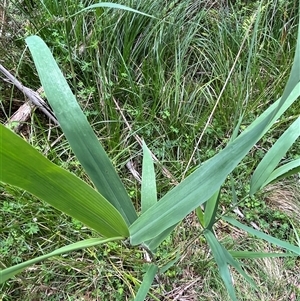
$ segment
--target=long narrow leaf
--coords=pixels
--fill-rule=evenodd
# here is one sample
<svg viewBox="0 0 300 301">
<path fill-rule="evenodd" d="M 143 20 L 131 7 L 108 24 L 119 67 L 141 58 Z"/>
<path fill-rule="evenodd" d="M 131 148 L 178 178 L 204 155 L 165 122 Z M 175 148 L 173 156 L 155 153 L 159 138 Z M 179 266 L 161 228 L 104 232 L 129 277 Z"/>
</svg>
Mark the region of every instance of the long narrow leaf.
<svg viewBox="0 0 300 301">
<path fill-rule="evenodd" d="M 269 253 L 263 252 L 245 251 L 229 251 L 229 253 L 233 256 L 231 257 L 242 259 L 250 259 L 265 258 L 284 257 L 291 257 L 298 256 L 297 254 L 293 253 Z"/>
<path fill-rule="evenodd" d="M 134 301 L 144 301 L 148 293 L 153 281 L 156 274 L 158 270 L 158 268 L 156 265 L 152 264 L 148 267 L 148 268 L 143 278 L 143 280 L 140 286 Z"/>
<path fill-rule="evenodd" d="M 95 185 L 97 189 L 107 200 L 113 204 L 122 215 L 129 226 L 137 217 L 134 207 L 121 181 L 108 157 L 89 124 L 66 81 L 62 73 L 56 63 L 49 49 L 43 41 L 43 40 L 36 36 L 31 36 L 25 40 L 32 54 L 41 82 L 48 100 L 73 151 L 87 173 Z"/>
<path fill-rule="evenodd" d="M 68 245 L 58 249 L 52 252 L 35 258 L 16 265 L 8 268 L 6 269 L 0 270 L 0 283 L 3 283 L 8 280 L 8 279 L 21 272 L 26 268 L 32 265 L 42 261 L 51 257 L 56 256 L 73 251 L 90 247 L 106 243 L 112 241 L 124 239 L 121 237 L 114 237 L 112 238 L 106 239 L 94 238 L 88 239 Z"/>
<path fill-rule="evenodd" d="M 222 267 L 225 271 L 225 264 L 227 269 L 228 269 L 228 265 L 230 265 L 236 269 L 251 285 L 253 287 L 257 290 L 257 287 L 255 283 L 251 277 L 243 270 L 240 263 L 234 259 L 230 253 L 218 242 L 214 234 L 209 230 L 204 230 L 204 234 L 210 246 L 215 259 L 217 262 L 220 269 L 220 265 L 222 265 Z M 224 273 L 224 277 L 221 275 L 225 284 L 228 290 L 228 284 L 229 280 L 225 278 L 227 277 L 227 271 L 225 275 Z M 230 290 L 235 288 L 231 287 L 230 286 Z"/>
<path fill-rule="evenodd" d="M 180 260 L 181 256 L 180 252 L 178 251 L 174 259 L 170 260 L 168 263 L 163 266 L 159 268 L 159 272 L 161 273 L 165 273 L 168 270 L 176 263 Z"/>
<path fill-rule="evenodd" d="M 257 287 L 255 283 L 251 277 L 242 269 L 241 265 L 238 261 L 234 260 L 234 259 L 230 253 L 221 245 L 221 247 L 223 250 L 226 259 L 228 264 L 229 264 L 237 270 L 247 281 L 247 282 L 251 284 L 251 286 L 257 289 Z"/>
<path fill-rule="evenodd" d="M 281 136 L 270 149 L 264 157 L 260 162 L 255 170 L 251 179 L 250 188 L 250 195 L 253 195 L 255 193 L 261 188 L 284 156 L 288 150 L 299 136 L 300 134 L 300 117 L 298 117 Z"/>
<path fill-rule="evenodd" d="M 145 212 L 155 204 L 156 204 L 157 200 L 156 180 L 155 175 L 153 160 L 150 152 L 148 148 L 144 142 L 143 144 L 143 152 L 142 173 L 141 196 L 141 211 L 142 215 Z"/>
<path fill-rule="evenodd" d="M 273 171 L 269 177 L 262 186 L 261 188 L 273 182 L 300 172 L 300 158 L 299 158 L 292 161 L 281 166 Z"/>
<path fill-rule="evenodd" d="M 217 264 L 219 269 L 220 275 L 224 283 L 229 295 L 233 301 L 237 301 L 236 295 L 232 280 L 232 277 L 229 269 L 228 266 L 226 257 L 220 244 L 210 230 L 205 230 L 204 233 L 205 238 L 206 238 L 212 252 L 214 258 Z"/>
<path fill-rule="evenodd" d="M 295 246 L 287 242 L 278 239 L 259 231 L 252 228 L 244 225 L 236 220 L 230 217 L 223 217 L 223 221 L 224 220 L 237 227 L 261 239 L 268 241 L 268 242 L 283 248 L 289 251 L 293 252 L 298 255 L 300 255 L 300 246 Z"/>
<path fill-rule="evenodd" d="M 18 136 L 11 131 L 0 124 L 0 181 L 19 187 L 29 192 L 63 212 L 77 219 L 106 237 L 124 236 L 128 236 L 128 228 L 123 218 L 117 210 L 100 194 L 76 176 L 52 163 L 31 146 Z"/>
</svg>

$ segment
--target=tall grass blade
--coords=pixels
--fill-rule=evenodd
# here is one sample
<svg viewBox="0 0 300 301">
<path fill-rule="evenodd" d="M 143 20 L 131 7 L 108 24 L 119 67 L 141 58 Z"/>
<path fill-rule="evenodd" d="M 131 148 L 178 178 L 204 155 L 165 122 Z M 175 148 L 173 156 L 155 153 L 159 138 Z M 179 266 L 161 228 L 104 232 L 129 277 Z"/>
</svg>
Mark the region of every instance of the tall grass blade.
<svg viewBox="0 0 300 301">
<path fill-rule="evenodd" d="M 153 281 L 156 274 L 158 270 L 158 268 L 156 265 L 152 264 L 148 267 L 148 268 L 143 278 L 143 280 L 142 282 L 135 298 L 134 301 L 144 301 L 148 293 Z"/>
<path fill-rule="evenodd" d="M 144 142 L 143 145 L 143 153 L 142 172 L 141 195 L 141 211 L 142 215 L 145 212 L 155 204 L 156 204 L 157 200 L 156 178 L 155 177 L 154 165 L 152 157 L 150 152 L 148 148 Z"/>
<path fill-rule="evenodd" d="M 0 181 L 16 186 L 29 192 L 48 203 L 57 209 L 75 218 L 95 230 L 106 237 L 124 236 L 128 237 L 128 228 L 122 216 L 105 198 L 79 178 L 54 164 L 47 159 L 31 146 L 18 136 L 11 131 L 0 124 L 0 139 L 1 143 L 0 152 L 0 162 L 1 166 Z"/>
<path fill-rule="evenodd" d="M 300 255 L 300 246 L 296 246 L 284 241 L 278 239 L 264 233 L 242 224 L 236 220 L 230 217 L 222 217 L 223 220 L 228 222 L 234 226 L 247 232 L 261 239 L 262 239 L 287 250 L 293 252 L 298 255 Z"/>
<path fill-rule="evenodd" d="M 233 267 L 246 279 L 248 283 L 250 283 L 253 288 L 257 289 L 257 287 L 255 283 L 251 277 L 242 269 L 241 265 L 238 261 L 234 260 L 233 256 L 220 244 L 220 245 L 223 250 L 223 252 L 227 261 L 227 263 Z"/>
<path fill-rule="evenodd" d="M 280 161 L 284 156 L 289 149 L 299 136 L 300 134 L 300 117 L 298 117 L 291 125 L 282 135 L 275 143 L 260 162 L 255 170 L 251 179 L 250 186 L 250 195 L 254 194 L 263 186 L 265 186 L 265 183 Z"/>
<path fill-rule="evenodd" d="M 74 251 L 106 243 L 112 241 L 120 240 L 124 238 L 121 237 L 114 237 L 106 239 L 94 238 L 88 239 L 71 244 L 58 249 L 52 252 L 35 258 L 21 263 L 11 267 L 1 270 L 0 271 L 0 283 L 3 283 L 8 280 L 8 279 L 21 272 L 26 268 L 32 265 L 54 256 L 56 256 L 73 251 Z"/>
<path fill-rule="evenodd" d="M 56 63 L 49 49 L 43 41 L 43 40 L 36 36 L 32 36 L 26 39 L 26 41 L 32 54 L 41 82 L 48 100 L 73 151 L 99 192 L 110 202 L 114 205 L 121 214 L 129 226 L 137 217 L 134 207 L 121 181 L 108 157 L 89 124 L 66 81 L 62 73 Z"/>
</svg>

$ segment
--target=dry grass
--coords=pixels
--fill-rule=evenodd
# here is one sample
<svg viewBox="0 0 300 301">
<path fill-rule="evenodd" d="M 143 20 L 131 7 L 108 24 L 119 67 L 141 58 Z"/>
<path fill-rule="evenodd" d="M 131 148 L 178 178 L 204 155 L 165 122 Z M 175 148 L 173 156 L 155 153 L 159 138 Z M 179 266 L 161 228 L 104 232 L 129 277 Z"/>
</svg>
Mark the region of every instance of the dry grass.
<svg viewBox="0 0 300 301">
<path fill-rule="evenodd" d="M 295 175 L 291 180 L 287 180 L 270 185 L 264 190 L 267 192 L 266 200 L 267 204 L 271 206 L 272 208 L 277 209 L 285 213 L 291 217 L 300 216 L 300 189 L 299 180 Z"/>
</svg>

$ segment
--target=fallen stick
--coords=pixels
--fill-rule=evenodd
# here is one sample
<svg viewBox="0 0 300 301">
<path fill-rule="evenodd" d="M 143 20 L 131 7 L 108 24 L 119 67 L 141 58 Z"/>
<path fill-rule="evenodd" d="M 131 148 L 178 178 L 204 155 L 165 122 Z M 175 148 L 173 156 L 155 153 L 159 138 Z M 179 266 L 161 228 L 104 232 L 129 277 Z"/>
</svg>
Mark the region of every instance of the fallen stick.
<svg viewBox="0 0 300 301">
<path fill-rule="evenodd" d="M 14 85 L 28 98 L 31 103 L 39 109 L 52 121 L 57 125 L 59 125 L 59 124 L 56 118 L 52 112 L 50 108 L 46 103 L 40 96 L 38 93 L 27 87 L 26 87 L 19 81 L 6 69 L 0 64 L 0 71 L 7 79 L 7 81 Z M 27 102 L 21 106 L 18 110 L 10 119 L 7 123 L 7 124 L 11 124 L 13 122 L 22 122 L 26 121 L 29 117 L 32 109 L 29 103 Z"/>
</svg>

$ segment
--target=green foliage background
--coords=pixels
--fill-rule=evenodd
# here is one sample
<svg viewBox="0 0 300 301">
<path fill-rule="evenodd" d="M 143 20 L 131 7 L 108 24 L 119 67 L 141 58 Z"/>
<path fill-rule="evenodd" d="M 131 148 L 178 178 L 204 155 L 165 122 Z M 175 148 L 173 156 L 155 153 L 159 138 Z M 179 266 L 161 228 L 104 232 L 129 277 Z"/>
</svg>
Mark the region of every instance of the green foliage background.
<svg viewBox="0 0 300 301">
<path fill-rule="evenodd" d="M 50 47 L 90 123 L 122 178 L 136 209 L 140 206 L 139 184 L 125 166 L 131 159 L 139 172 L 141 164 L 141 148 L 136 139 L 136 135 L 141 136 L 160 161 L 156 166 L 158 196 L 161 197 L 178 182 L 194 171 L 197 165 L 219 152 L 229 141 L 239 117 L 243 115 L 241 130 L 248 125 L 281 94 L 290 71 L 296 39 L 298 7 L 294 1 L 263 1 L 261 15 L 255 32 L 252 23 L 257 2 L 249 4 L 240 3 L 224 8 L 209 3 L 156 1 L 152 3 L 139 3 L 119 2 L 155 16 L 156 19 L 120 11 L 114 11 L 100 8 L 77 15 L 73 13 L 93 3 L 89 1 L 47 1 L 35 3 L 33 8 L 31 1 L 15 2 L 8 8 L 12 19 L 22 10 L 21 19 L 16 19 L 20 37 L 8 40 L 15 51 L 4 51 L 4 58 L 10 66 L 18 66 L 17 71 L 24 84 L 36 89 L 40 85 L 31 60 L 26 52 L 20 61 L 20 54 L 24 47 L 23 37 L 38 33 Z M 54 279 L 61 279 L 56 286 L 65 293 L 49 293 L 54 298 L 80 298 L 86 294 L 82 288 L 88 286 L 91 298 L 108 298 L 113 290 L 116 300 L 122 300 L 138 287 L 138 280 L 144 272 L 142 265 L 143 252 L 138 249 L 126 249 L 123 245 L 112 243 L 100 249 L 92 249 L 37 266 L 38 272 L 35 277 L 46 283 L 45 293 L 51 291 Z M 1 221 L 4 225 L 1 232 L 2 266 L 8 266 L 63 246 L 66 238 L 70 243 L 95 235 L 79 222 L 59 214 L 54 210 L 30 196 L 5 185 L 2 195 Z M 253 223 L 276 237 L 295 243 L 299 229 L 297 222 L 297 193 L 281 207 L 267 201 L 273 199 L 263 192 L 251 198 L 247 195 L 250 176 L 259 161 L 292 121 L 299 115 L 299 102 L 295 102 L 267 136 L 256 145 L 233 173 L 234 189 L 229 178 L 223 186 L 219 210 L 229 210 L 233 199 L 237 201 L 247 223 Z M 203 300 L 209 300 L 214 293 L 224 298 L 216 271 L 210 272 L 212 265 L 205 255 L 206 242 L 199 240 L 199 223 L 190 215 L 156 253 L 161 264 L 173 259 L 178 250 L 186 261 L 166 272 L 168 277 L 162 276 L 161 287 L 152 287 L 152 298 L 160 298 L 174 286 L 184 285 L 175 275 L 186 275 L 186 279 L 200 277 L 204 292 Z M 87 176 L 62 137 L 59 143 L 54 143 L 61 132 L 48 126 L 44 118 L 37 113 L 33 115 L 29 129 L 25 132 L 27 141 L 54 162 L 88 181 Z M 16 300 L 24 291 L 35 292 L 37 300 L 42 298 L 34 287 L 29 270 L 23 285 L 13 280 L 4 285 L 4 300 Z M 295 285 L 291 284 L 282 292 L 283 283 L 278 282 L 278 290 L 271 281 L 258 300 L 274 298 L 286 298 L 298 293 L 296 280 Z M 13 96 L 15 91 L 6 86 L 1 92 L 2 122 L 6 121 L 13 111 Z M 283 269 L 297 278 L 297 259 L 286 259 Z M 216 229 L 226 245 L 232 246 L 236 233 L 227 234 L 227 229 Z M 287 179 L 284 188 L 297 191 L 297 177 Z M 299 143 L 287 152 L 286 158 L 296 158 L 299 153 Z M 259 273 L 259 267 L 251 262 L 251 271 L 256 279 L 267 279 Z M 248 238 L 241 235 L 238 244 L 249 250 Z M 101 282 L 92 286 L 94 276 L 88 272 L 90 266 Z M 173 175 L 171 179 L 165 176 L 162 165 Z M 242 283 L 237 289 L 238 295 L 244 296 Z M 82 255 L 86 259 L 84 264 L 75 263 Z M 22 213 L 19 220 L 13 215 L 16 210 Z M 68 283 L 64 279 L 65 272 L 72 278 Z M 246 298 L 254 300 L 249 288 Z M 250 240 L 250 245 L 256 250 L 256 242 Z M 191 290 L 190 295 L 199 296 L 199 292 Z M 50 247 L 44 243 L 45 238 L 51 241 Z M 295 209 L 291 211 L 285 209 L 293 204 Z M 258 250 L 270 247 L 262 244 Z"/>
</svg>

